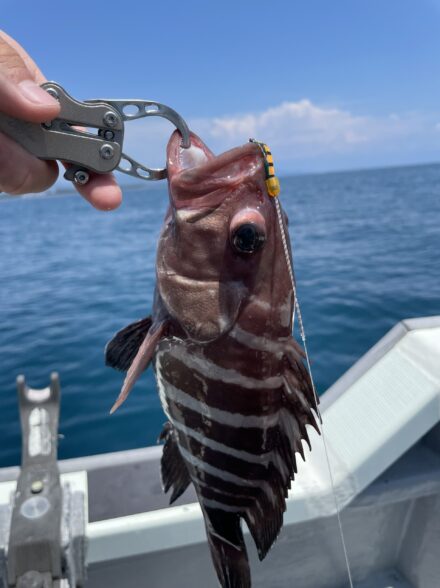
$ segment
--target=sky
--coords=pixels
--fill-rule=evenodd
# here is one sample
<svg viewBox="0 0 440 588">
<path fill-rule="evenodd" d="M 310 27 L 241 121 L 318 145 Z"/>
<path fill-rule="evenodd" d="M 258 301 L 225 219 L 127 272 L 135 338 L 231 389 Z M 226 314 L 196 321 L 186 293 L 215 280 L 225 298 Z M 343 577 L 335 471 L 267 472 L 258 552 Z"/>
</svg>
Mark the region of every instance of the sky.
<svg viewBox="0 0 440 588">
<path fill-rule="evenodd" d="M 177 110 L 216 153 L 243 143 L 253 136 L 268 143 L 273 151 L 279 173 L 315 172 L 439 161 L 440 155 L 440 0 L 270 0 L 212 0 L 104 2 L 98 1 L 52 2 L 45 0 L 1 0 L 1 27 L 24 46 L 50 80 L 58 81 L 74 98 L 138 98 L 163 102 Z M 172 129 L 167 121 L 150 119 L 126 124 L 125 152 L 151 167 L 163 164 L 166 144 Z"/>
</svg>

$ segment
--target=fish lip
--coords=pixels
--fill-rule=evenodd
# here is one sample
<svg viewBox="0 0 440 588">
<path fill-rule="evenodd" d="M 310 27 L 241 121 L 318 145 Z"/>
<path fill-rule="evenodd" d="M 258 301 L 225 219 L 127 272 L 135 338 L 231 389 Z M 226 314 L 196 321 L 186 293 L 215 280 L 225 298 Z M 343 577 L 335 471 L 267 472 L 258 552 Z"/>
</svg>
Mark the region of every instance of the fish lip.
<svg viewBox="0 0 440 588">
<path fill-rule="evenodd" d="M 172 179 L 177 175 L 190 169 L 194 169 L 194 167 L 186 167 L 185 166 L 182 160 L 182 156 L 185 150 L 182 146 L 182 137 L 179 131 L 174 131 L 167 145 L 167 166 L 168 178 Z M 216 157 L 214 154 L 195 133 L 190 132 L 190 148 L 196 147 L 204 152 L 207 161 L 214 159 Z M 195 167 L 199 168 L 205 164 L 200 164 Z"/>
<path fill-rule="evenodd" d="M 192 167 L 184 167 L 182 160 L 181 134 L 176 130 L 171 137 L 167 149 L 167 165 L 171 202 L 175 209 L 201 209 L 205 208 L 213 210 L 222 203 L 228 192 L 232 190 L 254 173 L 261 173 L 263 163 L 259 146 L 250 142 L 234 148 L 216 156 L 211 151 L 198 136 L 191 132 L 191 145 L 202 150 L 206 156 L 206 160 Z"/>
</svg>

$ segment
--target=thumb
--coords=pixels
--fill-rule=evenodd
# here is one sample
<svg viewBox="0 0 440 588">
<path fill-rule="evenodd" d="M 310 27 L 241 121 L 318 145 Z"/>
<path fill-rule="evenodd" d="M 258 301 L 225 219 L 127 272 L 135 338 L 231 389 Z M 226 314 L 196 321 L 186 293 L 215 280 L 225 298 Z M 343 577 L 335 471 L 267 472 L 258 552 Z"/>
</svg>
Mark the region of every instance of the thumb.
<svg viewBox="0 0 440 588">
<path fill-rule="evenodd" d="M 8 37 L 0 35 L 0 111 L 10 116 L 33 122 L 42 122 L 53 119 L 58 115 L 60 108 L 59 103 L 36 83 L 35 76 L 29 69 L 22 56 L 24 49 L 19 51 L 15 45 L 8 42 Z"/>
</svg>

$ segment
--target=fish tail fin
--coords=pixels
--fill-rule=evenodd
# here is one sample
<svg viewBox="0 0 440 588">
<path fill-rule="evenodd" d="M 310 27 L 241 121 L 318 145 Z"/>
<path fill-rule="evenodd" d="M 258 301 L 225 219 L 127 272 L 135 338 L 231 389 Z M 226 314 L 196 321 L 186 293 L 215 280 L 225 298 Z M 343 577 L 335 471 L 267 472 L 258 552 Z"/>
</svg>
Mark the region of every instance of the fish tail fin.
<svg viewBox="0 0 440 588">
<path fill-rule="evenodd" d="M 172 493 L 170 499 L 170 505 L 184 492 L 190 483 L 190 477 L 187 468 L 179 450 L 174 429 L 171 423 L 167 422 L 164 427 L 158 441 L 165 441 L 161 461 L 161 472 L 163 488 L 166 494 L 172 488 Z"/>
<path fill-rule="evenodd" d="M 204 514 L 208 540 L 212 558 L 216 572 L 222 588 L 251 588 L 251 579 L 247 553 L 240 522 L 240 516 L 236 513 L 231 513 L 214 509 L 204 508 Z"/>
</svg>

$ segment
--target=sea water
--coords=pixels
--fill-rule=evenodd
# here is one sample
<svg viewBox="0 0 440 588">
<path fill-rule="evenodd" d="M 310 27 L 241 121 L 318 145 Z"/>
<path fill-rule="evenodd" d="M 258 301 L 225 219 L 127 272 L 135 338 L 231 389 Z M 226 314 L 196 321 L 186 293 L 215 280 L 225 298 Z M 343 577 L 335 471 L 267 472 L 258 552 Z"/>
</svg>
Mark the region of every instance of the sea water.
<svg viewBox="0 0 440 588">
<path fill-rule="evenodd" d="M 59 458 L 65 458 L 140 447 L 155 444 L 165 419 L 161 409 L 151 369 L 143 375 L 125 404 L 111 417 L 108 412 L 119 391 L 124 375 L 104 366 L 103 348 L 115 331 L 150 313 L 155 279 L 155 250 L 168 198 L 165 183 L 126 189 L 122 207 L 107 214 L 93 209 L 78 196 L 40 196 L 0 200 L 0 466 L 18 464 L 20 459 L 20 436 L 15 381 L 17 374 L 24 374 L 29 385 L 36 388 L 48 386 L 51 371 L 59 371 L 62 389 Z M 405 318 L 440 314 L 440 165 L 423 166 L 302 176 L 281 179 L 281 201 L 289 216 L 297 282 L 314 377 L 321 394 L 398 321 Z"/>
</svg>

